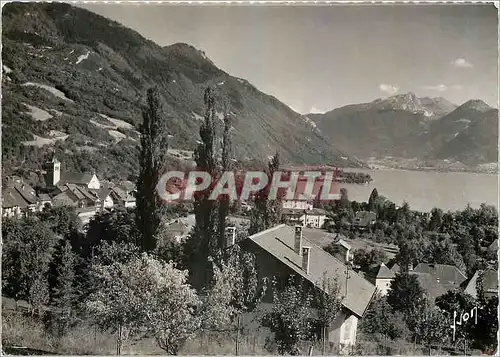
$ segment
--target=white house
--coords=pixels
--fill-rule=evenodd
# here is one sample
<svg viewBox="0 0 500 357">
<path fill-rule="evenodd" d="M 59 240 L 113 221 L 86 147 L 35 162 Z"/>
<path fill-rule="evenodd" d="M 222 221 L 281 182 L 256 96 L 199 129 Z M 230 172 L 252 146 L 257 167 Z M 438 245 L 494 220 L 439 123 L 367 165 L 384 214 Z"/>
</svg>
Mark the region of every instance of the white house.
<svg viewBox="0 0 500 357">
<path fill-rule="evenodd" d="M 301 218 L 301 222 L 302 221 L 304 226 L 314 228 L 321 228 L 323 227 L 325 223 L 327 218 L 326 211 L 319 209 L 314 208 L 310 210 L 306 210 Z"/>
<path fill-rule="evenodd" d="M 282 203 L 282 208 L 287 209 L 293 209 L 308 210 L 312 210 L 313 208 L 313 204 L 307 201 L 301 200 L 284 200 Z"/>
<path fill-rule="evenodd" d="M 394 269 L 390 269 L 383 263 L 382 262 L 375 278 L 375 285 L 378 291 L 384 296 L 388 294 L 392 280 L 394 279 L 396 271 L 395 267 L 392 268 Z"/>
</svg>

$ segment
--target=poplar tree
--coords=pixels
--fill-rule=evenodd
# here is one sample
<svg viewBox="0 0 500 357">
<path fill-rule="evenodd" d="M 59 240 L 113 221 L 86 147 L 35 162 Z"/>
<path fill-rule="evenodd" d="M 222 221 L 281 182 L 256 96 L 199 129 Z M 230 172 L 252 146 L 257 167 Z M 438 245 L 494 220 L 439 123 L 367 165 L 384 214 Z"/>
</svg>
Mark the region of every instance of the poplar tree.
<svg viewBox="0 0 500 357">
<path fill-rule="evenodd" d="M 255 194 L 254 203 L 254 207 L 252 210 L 249 231 L 250 235 L 254 234 L 272 227 L 279 223 L 281 220 L 281 198 L 278 193 L 276 199 L 269 199 L 270 184 L 271 184 L 274 173 L 278 172 L 280 163 L 279 162 L 279 155 L 277 152 L 271 159 L 268 164 L 267 172 L 268 178 L 268 185 Z"/>
<path fill-rule="evenodd" d="M 222 142 L 222 149 L 221 166 L 222 170 L 221 174 L 231 169 L 231 139 L 230 135 L 231 123 L 231 119 L 227 112 L 226 108 L 224 119 L 224 128 Z M 219 248 L 223 248 L 225 243 L 225 236 L 226 220 L 229 213 L 231 202 L 229 197 L 222 197 L 219 201 L 219 215 L 218 228 L 219 244 Z"/>
<path fill-rule="evenodd" d="M 193 282 L 200 287 L 204 286 L 209 279 L 210 269 L 208 257 L 215 256 L 219 247 L 218 221 L 219 217 L 219 212 L 217 202 L 209 199 L 213 185 L 211 184 L 207 190 L 194 193 L 194 211 L 196 222 L 191 238 L 187 243 L 186 251 L 190 251 L 187 264 L 196 266 L 190 271 L 199 271 L 200 269 L 204 272 L 195 276 L 201 280 Z M 215 129 L 215 119 L 216 115 L 215 102 L 215 97 L 212 88 L 208 87 L 204 92 L 205 112 L 204 121 L 200 128 L 200 141 L 194 153 L 197 170 L 207 172 L 213 180 L 217 173 L 217 161 L 214 154 L 214 146 L 216 134 Z"/>
<path fill-rule="evenodd" d="M 56 280 L 56 285 L 53 292 L 53 301 L 52 305 L 56 308 L 55 321 L 58 335 L 62 336 L 71 323 L 73 303 L 76 297 L 76 292 L 74 288 L 75 269 L 76 257 L 72 250 L 71 243 L 67 240 L 63 240 L 60 245 L 58 255 L 56 258 L 57 267 L 56 268 L 57 275 Z"/>
<path fill-rule="evenodd" d="M 137 210 L 136 217 L 139 230 L 139 240 L 138 245 L 145 251 L 153 251 L 156 247 L 156 237 L 161 221 L 162 214 L 161 209 L 162 204 L 156 190 L 156 186 L 164 170 L 168 148 L 166 126 L 166 121 L 163 116 L 158 89 L 155 87 L 147 90 L 147 106 L 143 111 L 143 122 L 140 129 L 141 135 L 140 164 L 139 176 L 137 183 Z"/>
</svg>

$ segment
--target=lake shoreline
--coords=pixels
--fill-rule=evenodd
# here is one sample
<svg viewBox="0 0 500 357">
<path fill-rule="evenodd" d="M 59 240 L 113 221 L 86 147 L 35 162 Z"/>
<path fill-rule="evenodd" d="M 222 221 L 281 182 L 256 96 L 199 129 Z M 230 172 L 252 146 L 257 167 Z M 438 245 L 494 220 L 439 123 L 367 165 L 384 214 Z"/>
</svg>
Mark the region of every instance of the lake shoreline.
<svg viewBox="0 0 500 357">
<path fill-rule="evenodd" d="M 423 212 L 429 212 L 435 207 L 447 211 L 463 210 L 469 203 L 474 208 L 478 208 L 482 202 L 498 208 L 498 176 L 487 173 L 455 172 L 444 172 L 433 170 L 420 170 L 394 169 L 390 168 L 374 170 L 366 169 L 348 169 L 354 171 L 368 173 L 374 180 L 366 185 L 337 183 L 338 189 L 347 188 L 349 199 L 360 202 L 366 202 L 375 187 L 379 194 L 386 197 L 397 205 L 401 205 L 405 201 L 409 203 L 411 209 Z"/>
<path fill-rule="evenodd" d="M 464 172 L 468 173 L 491 174 L 498 175 L 498 163 L 488 163 L 472 166 L 464 164 L 460 162 L 446 160 L 434 161 L 423 161 L 415 159 L 409 159 L 389 158 L 379 159 L 372 158 L 365 160 L 370 170 L 390 170 L 394 169 L 398 170 L 419 171 L 442 172 Z"/>
</svg>

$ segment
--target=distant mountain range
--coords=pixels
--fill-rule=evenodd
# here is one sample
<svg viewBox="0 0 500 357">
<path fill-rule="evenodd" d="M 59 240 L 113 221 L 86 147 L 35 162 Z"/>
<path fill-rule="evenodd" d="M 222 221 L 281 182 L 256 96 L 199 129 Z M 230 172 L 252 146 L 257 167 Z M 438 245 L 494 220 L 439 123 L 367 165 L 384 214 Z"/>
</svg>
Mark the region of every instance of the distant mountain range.
<svg viewBox="0 0 500 357">
<path fill-rule="evenodd" d="M 458 107 L 443 98 L 419 98 L 411 93 L 339 108 L 323 114 L 300 115 L 274 97 L 261 92 L 245 79 L 233 77 L 215 66 L 205 53 L 187 44 L 180 43 L 162 47 L 120 24 L 86 10 L 62 3 L 8 3 L 3 7 L 2 20 L 3 71 L 2 82 L 2 174 L 40 169 L 43 161 L 54 149 L 67 171 L 95 171 L 106 178 L 131 178 L 137 173 L 138 163 L 139 125 L 142 120 L 141 111 L 147 89 L 157 85 L 164 104 L 172 148 L 178 158 L 171 157 L 173 165 L 189 157 L 199 138 L 199 128 L 204 115 L 203 93 L 208 84 L 215 88 L 219 99 L 217 130 L 222 131 L 223 107 L 225 103 L 233 121 L 233 143 L 235 159 L 242 162 L 257 160 L 264 161 L 278 150 L 284 163 L 299 164 L 324 164 L 343 167 L 368 167 L 364 161 L 389 157 L 424 160 L 458 160 L 467 166 L 496 161 L 497 111 L 480 101 L 470 101 Z"/>
<path fill-rule="evenodd" d="M 414 159 L 430 162 L 437 160 L 455 161 L 471 167 L 497 161 L 498 127 L 498 109 L 492 108 L 480 100 L 470 100 L 458 106 L 442 98 L 418 98 L 413 92 L 382 99 L 378 99 L 372 102 L 345 106 L 322 114 L 310 114 L 306 116 L 316 124 L 323 135 L 330 138 L 332 144 L 362 160 L 384 159 L 388 157 L 406 159 Z"/>
<path fill-rule="evenodd" d="M 275 98 L 260 91 L 246 80 L 231 76 L 219 68 L 201 51 L 182 43 L 162 47 L 146 39 L 136 32 L 97 14 L 63 3 L 10 3 L 4 6 L 2 15 L 3 63 L 3 168 L 8 169 L 37 169 L 48 152 L 54 149 L 68 170 L 94 170 L 108 177 L 123 177 L 138 171 L 138 126 L 142 120 L 141 109 L 147 89 L 154 84 L 158 87 L 163 100 L 171 138 L 171 148 L 193 151 L 199 138 L 199 128 L 204 116 L 203 91 L 209 84 L 215 88 L 219 99 L 217 130 L 221 133 L 224 102 L 233 120 L 233 139 L 234 155 L 237 160 L 265 160 L 278 150 L 283 162 L 317 164 L 323 163 L 345 167 L 362 167 L 362 163 L 339 150 L 302 115 L 297 113 Z"/>
</svg>

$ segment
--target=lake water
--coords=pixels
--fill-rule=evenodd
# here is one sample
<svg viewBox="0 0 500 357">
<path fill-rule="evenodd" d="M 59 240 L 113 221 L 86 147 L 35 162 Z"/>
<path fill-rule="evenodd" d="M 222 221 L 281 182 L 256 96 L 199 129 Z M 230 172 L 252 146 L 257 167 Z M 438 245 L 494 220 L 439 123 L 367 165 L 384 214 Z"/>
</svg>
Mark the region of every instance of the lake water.
<svg viewBox="0 0 500 357">
<path fill-rule="evenodd" d="M 485 174 L 454 172 L 447 173 L 441 172 L 393 170 L 368 170 L 352 169 L 347 171 L 365 172 L 371 175 L 373 181 L 366 185 L 340 184 L 338 188 L 345 187 L 348 191 L 349 200 L 362 201 L 367 201 L 373 189 L 377 188 L 379 195 L 385 196 L 397 205 L 401 205 L 406 200 L 412 209 L 420 211 L 430 211 L 434 206 L 445 210 L 463 210 L 469 202 L 472 207 L 477 208 L 482 203 L 493 205 L 498 208 L 498 174 Z"/>
</svg>

